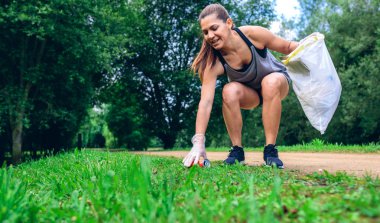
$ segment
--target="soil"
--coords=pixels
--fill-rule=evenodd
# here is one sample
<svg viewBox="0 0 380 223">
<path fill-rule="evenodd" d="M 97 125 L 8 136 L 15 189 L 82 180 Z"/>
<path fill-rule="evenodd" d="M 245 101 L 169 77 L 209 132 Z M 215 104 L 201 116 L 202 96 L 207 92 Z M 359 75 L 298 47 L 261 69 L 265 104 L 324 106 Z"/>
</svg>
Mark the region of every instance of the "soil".
<svg viewBox="0 0 380 223">
<path fill-rule="evenodd" d="M 360 176 L 360 177 L 365 176 L 380 177 L 380 154 L 346 153 L 347 154 L 337 153 L 314 153 L 292 152 L 280 152 L 279 155 L 284 164 L 286 170 L 295 170 L 304 173 L 322 172 L 325 170 L 330 173 L 345 172 L 351 175 Z M 170 157 L 183 158 L 190 151 L 149 151 L 145 152 L 134 152 L 139 154 Z M 263 164 L 262 153 L 258 152 L 245 152 L 246 164 L 252 166 L 259 166 Z M 207 152 L 208 159 L 211 161 L 223 161 L 227 156 L 229 152 Z"/>
</svg>

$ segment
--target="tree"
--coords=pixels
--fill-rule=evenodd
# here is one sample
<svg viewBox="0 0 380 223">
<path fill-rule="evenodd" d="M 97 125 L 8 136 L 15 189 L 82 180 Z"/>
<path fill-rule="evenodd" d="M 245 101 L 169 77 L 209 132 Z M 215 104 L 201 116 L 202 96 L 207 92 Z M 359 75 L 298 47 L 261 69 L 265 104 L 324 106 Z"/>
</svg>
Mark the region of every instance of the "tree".
<svg viewBox="0 0 380 223">
<path fill-rule="evenodd" d="M 334 61 L 338 68 L 342 81 L 343 88 L 341 105 L 337 118 L 332 127 L 339 125 L 342 130 L 329 136 L 332 141 L 340 141 L 343 139 L 345 143 L 379 142 L 380 138 L 380 95 L 375 92 L 380 92 L 380 87 L 378 84 L 380 80 L 380 75 L 378 71 L 380 70 L 380 46 L 379 42 L 380 34 L 380 24 L 376 21 L 380 20 L 380 0 L 369 0 L 367 1 L 346 1 L 338 2 L 339 10 L 330 17 L 330 31 L 327 36 Z"/>
<path fill-rule="evenodd" d="M 116 138 L 118 147 L 122 146 L 132 150 L 138 150 L 145 149 L 149 143 L 149 128 L 145 128 L 144 121 L 145 116 L 137 95 L 137 92 L 132 90 L 134 86 L 128 86 L 130 85 L 134 85 L 133 82 L 124 80 L 129 76 L 125 76 L 117 82 L 113 84 L 111 88 L 107 92 L 107 102 L 109 103 L 105 110 L 105 120 L 110 130 Z"/>
<path fill-rule="evenodd" d="M 24 130 L 32 125 L 36 127 L 29 134 L 36 134 L 36 131 L 43 130 L 50 133 L 57 131 L 53 146 L 58 146 L 57 139 L 67 138 L 59 142 L 67 142 L 77 131 L 94 94 L 94 89 L 100 85 L 105 73 L 109 70 L 113 57 L 127 54 L 126 48 L 120 51 L 118 46 L 129 39 L 124 32 L 119 32 L 117 24 L 121 22 L 117 14 L 121 12 L 127 13 L 127 3 L 115 3 L 111 4 L 107 1 L 68 1 L 59 0 L 52 2 L 19 0 L 21 1 L 2 1 L 0 11 L 0 30 L 2 34 L 0 38 L 0 52 L 2 59 L 0 63 L 1 82 L 0 87 L 0 99 L 1 109 L 9 119 L 12 142 L 13 159 L 16 163 L 21 159 L 22 139 Z"/>
<path fill-rule="evenodd" d="M 155 1 L 146 1 L 140 10 L 141 16 L 140 26 L 136 26 L 135 38 L 139 40 L 126 46 L 139 53 L 120 62 L 126 65 L 119 71 L 123 75 L 114 86 L 110 108 L 110 112 L 117 115 L 117 117 L 126 117 L 123 122 L 109 120 L 110 130 L 117 136 L 118 129 L 125 129 L 128 122 L 130 130 L 124 134 L 132 136 L 129 141 L 136 137 L 145 136 L 139 139 L 142 150 L 148 136 L 157 136 L 163 143 L 165 148 L 173 147 L 178 132 L 186 126 L 188 114 L 194 111 L 195 99 L 199 90 L 196 79 L 192 78 L 188 68 L 199 42 L 197 37 L 198 29 L 195 19 L 200 10 L 210 1 L 199 1 L 181 2 L 170 0 L 157 0 Z M 137 98 L 131 102 L 123 96 L 127 94 Z M 146 129 L 142 135 L 140 126 Z M 134 132 L 140 134 L 130 135 Z M 114 119 L 115 115 L 109 115 Z M 118 96 L 113 94 L 118 92 Z"/>
</svg>

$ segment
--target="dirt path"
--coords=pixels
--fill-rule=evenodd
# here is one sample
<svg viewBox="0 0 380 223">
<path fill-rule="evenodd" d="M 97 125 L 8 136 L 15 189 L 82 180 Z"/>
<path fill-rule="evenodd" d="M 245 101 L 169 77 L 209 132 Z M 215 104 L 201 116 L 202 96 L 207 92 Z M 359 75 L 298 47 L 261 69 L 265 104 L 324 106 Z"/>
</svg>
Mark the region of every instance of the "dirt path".
<svg viewBox="0 0 380 223">
<path fill-rule="evenodd" d="M 342 171 L 358 176 L 370 175 L 374 177 L 380 177 L 380 154 L 362 154 L 352 153 L 348 154 L 336 153 L 312 153 L 290 152 L 281 152 L 280 157 L 284 163 L 286 170 L 298 170 L 305 173 L 319 172 L 320 171 L 326 170 L 331 173 Z M 189 152 L 187 151 L 163 151 L 151 152 L 135 152 L 141 154 L 159 156 L 164 156 L 182 158 Z M 246 152 L 246 164 L 254 166 L 258 166 L 262 164 L 262 152 Z M 227 156 L 229 152 L 206 152 L 210 161 L 224 160 Z"/>
</svg>

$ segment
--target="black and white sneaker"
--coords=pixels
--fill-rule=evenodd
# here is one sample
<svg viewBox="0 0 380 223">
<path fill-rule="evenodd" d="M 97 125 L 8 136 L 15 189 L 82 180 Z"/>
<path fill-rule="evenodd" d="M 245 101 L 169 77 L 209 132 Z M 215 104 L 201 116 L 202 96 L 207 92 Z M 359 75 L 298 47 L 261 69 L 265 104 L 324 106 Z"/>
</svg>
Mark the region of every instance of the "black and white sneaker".
<svg viewBox="0 0 380 223">
<path fill-rule="evenodd" d="M 269 166 L 275 166 L 280 169 L 284 169 L 284 167 L 283 163 L 279 158 L 278 153 L 278 149 L 277 151 L 276 145 L 270 144 L 268 144 L 268 145 L 264 147 L 264 160 L 266 165 Z"/>
<path fill-rule="evenodd" d="M 236 163 L 237 162 L 241 164 L 244 164 L 245 158 L 244 151 L 242 147 L 237 146 L 233 146 L 229 152 L 229 154 L 226 160 L 224 160 L 224 163 L 230 165 L 232 165 Z"/>
</svg>

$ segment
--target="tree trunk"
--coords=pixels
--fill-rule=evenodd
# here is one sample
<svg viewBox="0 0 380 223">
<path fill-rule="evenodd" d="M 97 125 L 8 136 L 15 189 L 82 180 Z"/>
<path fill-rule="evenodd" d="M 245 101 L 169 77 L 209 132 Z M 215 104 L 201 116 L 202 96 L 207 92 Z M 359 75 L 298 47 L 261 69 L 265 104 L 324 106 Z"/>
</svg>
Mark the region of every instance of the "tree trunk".
<svg viewBox="0 0 380 223">
<path fill-rule="evenodd" d="M 5 152 L 3 149 L 2 151 L 0 147 L 0 169 L 2 167 L 5 160 Z"/>
<path fill-rule="evenodd" d="M 9 109 L 10 125 L 12 133 L 12 162 L 13 164 L 17 164 L 21 162 L 22 154 L 22 139 L 23 123 L 25 111 L 25 105 L 28 98 L 29 93 L 31 86 L 31 82 L 27 83 L 24 89 L 20 99 L 15 106 L 15 109 Z"/>
<path fill-rule="evenodd" d="M 161 135 L 161 137 L 159 137 L 162 141 L 164 145 L 164 149 L 172 149 L 174 146 L 176 137 L 175 135 L 165 134 L 166 135 Z"/>
<path fill-rule="evenodd" d="M 22 145 L 22 136 L 23 124 L 22 122 L 23 116 L 22 114 L 18 114 L 14 124 L 15 124 L 12 129 L 12 162 L 13 164 L 17 164 L 21 162 L 22 154 L 22 149 L 21 151 Z"/>
</svg>

